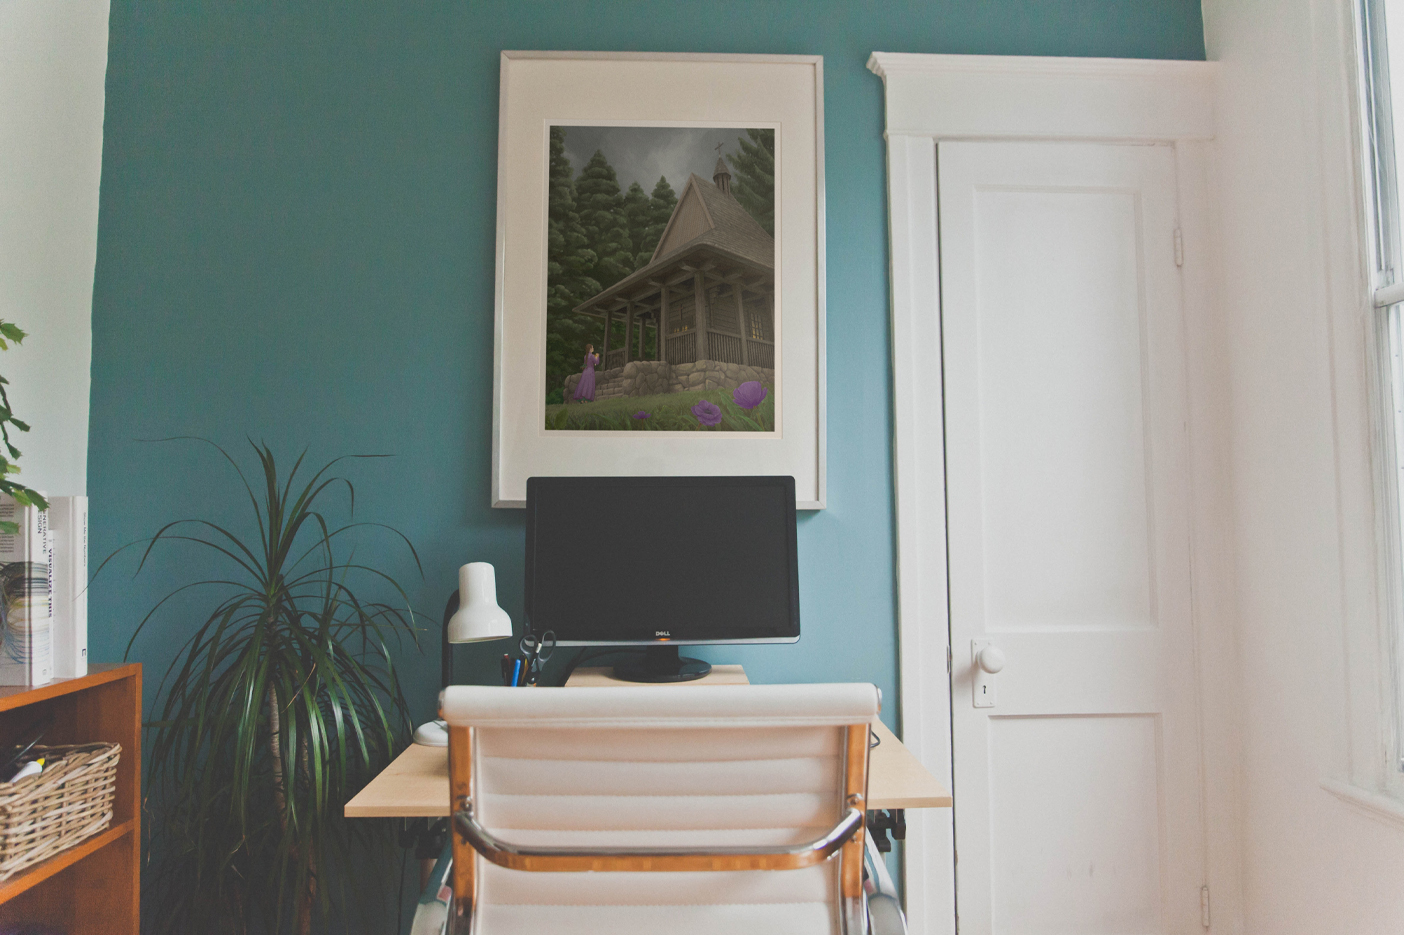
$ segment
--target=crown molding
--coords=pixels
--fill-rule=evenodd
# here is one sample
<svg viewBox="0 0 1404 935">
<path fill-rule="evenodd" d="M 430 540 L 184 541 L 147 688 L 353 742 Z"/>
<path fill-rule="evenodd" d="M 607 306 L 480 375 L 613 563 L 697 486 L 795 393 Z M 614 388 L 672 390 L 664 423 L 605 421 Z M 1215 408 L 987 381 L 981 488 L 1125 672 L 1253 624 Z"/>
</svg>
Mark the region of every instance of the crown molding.
<svg viewBox="0 0 1404 935">
<path fill-rule="evenodd" d="M 1088 139 L 1148 142 L 1214 138 L 1214 93 L 1219 65 L 1202 61 L 925 54 L 873 52 L 867 65 L 886 85 L 886 133 L 949 139 Z"/>
</svg>

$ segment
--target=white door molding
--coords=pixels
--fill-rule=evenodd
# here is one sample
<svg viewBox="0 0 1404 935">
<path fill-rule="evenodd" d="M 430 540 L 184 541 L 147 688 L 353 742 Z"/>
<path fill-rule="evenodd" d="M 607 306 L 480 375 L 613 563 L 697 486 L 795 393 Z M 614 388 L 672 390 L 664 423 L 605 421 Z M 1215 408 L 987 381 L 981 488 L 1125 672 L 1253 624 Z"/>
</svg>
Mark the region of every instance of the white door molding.
<svg viewBox="0 0 1404 935">
<path fill-rule="evenodd" d="M 1202 62 L 873 53 L 867 67 L 884 80 L 888 158 L 894 433 L 901 727 L 904 742 L 938 778 L 952 781 L 944 441 L 936 168 L 936 144 L 944 140 L 1083 140 L 1174 144 L 1182 179 L 1197 180 L 1210 171 L 1205 142 L 1214 138 L 1215 63 Z M 908 922 L 914 935 L 948 935 L 956 930 L 952 811 L 910 811 L 905 870 Z M 1217 423 L 1190 430 L 1193 571 L 1203 570 L 1222 545 L 1222 491 L 1216 488 L 1222 429 Z M 1186 239 L 1184 309 L 1187 328 L 1211 318 L 1212 268 L 1205 184 L 1182 187 L 1181 225 Z M 1196 587 L 1194 610 L 1199 647 L 1201 692 L 1209 675 L 1222 673 L 1228 618 L 1215 599 L 1225 589 Z M 1207 859 L 1211 883 L 1222 874 L 1223 902 L 1237 905 L 1232 829 L 1210 832 Z M 1232 772 L 1223 752 L 1205 749 L 1207 782 Z M 1208 791 L 1206 811 L 1217 818 L 1234 809 L 1233 794 Z M 1219 368 L 1195 359 L 1198 342 L 1190 339 L 1188 370 L 1193 377 Z M 1191 411 L 1204 411 L 1203 394 L 1213 389 L 1191 387 Z M 1212 690 L 1204 701 L 1215 709 Z M 1205 632 L 1205 620 L 1220 624 Z"/>
<path fill-rule="evenodd" d="M 1210 139 L 1214 136 L 1214 89 L 1217 71 L 1215 63 L 1191 61 L 920 54 L 873 52 L 867 67 L 885 81 L 886 133 L 944 139 L 1067 139 L 1145 142 Z"/>
<path fill-rule="evenodd" d="M 890 205 L 894 441 L 899 639 L 900 726 L 907 746 L 950 789 L 952 782 L 944 445 L 944 396 L 942 388 L 936 150 L 929 138 L 891 135 L 888 142 Z M 954 932 L 953 810 L 908 810 L 904 889 L 910 932 Z"/>
</svg>

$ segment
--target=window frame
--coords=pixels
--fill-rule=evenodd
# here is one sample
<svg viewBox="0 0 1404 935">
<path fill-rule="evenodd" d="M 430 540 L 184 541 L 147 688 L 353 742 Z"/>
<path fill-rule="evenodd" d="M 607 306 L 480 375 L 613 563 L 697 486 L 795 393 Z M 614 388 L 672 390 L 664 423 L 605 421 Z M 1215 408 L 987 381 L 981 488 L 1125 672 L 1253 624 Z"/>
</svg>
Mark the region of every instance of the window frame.
<svg viewBox="0 0 1404 935">
<path fill-rule="evenodd" d="M 1369 251 L 1370 329 L 1372 340 L 1374 433 L 1376 437 L 1381 619 L 1384 626 L 1380 646 L 1383 711 L 1379 724 L 1382 761 L 1371 766 L 1382 775 L 1384 791 L 1404 800 L 1404 281 L 1400 281 L 1402 232 L 1400 174 L 1395 137 L 1384 0 L 1358 0 L 1357 23 L 1363 177 Z"/>
</svg>

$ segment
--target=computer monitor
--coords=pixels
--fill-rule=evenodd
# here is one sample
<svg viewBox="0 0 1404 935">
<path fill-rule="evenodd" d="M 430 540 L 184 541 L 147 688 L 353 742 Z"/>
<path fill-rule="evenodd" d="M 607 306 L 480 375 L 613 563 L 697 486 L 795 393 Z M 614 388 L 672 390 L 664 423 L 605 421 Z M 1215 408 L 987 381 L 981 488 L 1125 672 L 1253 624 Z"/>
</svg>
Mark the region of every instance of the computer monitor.
<svg viewBox="0 0 1404 935">
<path fill-rule="evenodd" d="M 794 478 L 786 476 L 707 477 L 534 477 L 527 480 L 525 607 L 529 628 L 538 635 L 552 630 L 559 646 L 644 646 L 643 659 L 615 666 L 615 676 L 634 681 L 683 681 L 707 674 L 708 663 L 678 656 L 678 645 L 796 642 L 800 631 Z"/>
</svg>

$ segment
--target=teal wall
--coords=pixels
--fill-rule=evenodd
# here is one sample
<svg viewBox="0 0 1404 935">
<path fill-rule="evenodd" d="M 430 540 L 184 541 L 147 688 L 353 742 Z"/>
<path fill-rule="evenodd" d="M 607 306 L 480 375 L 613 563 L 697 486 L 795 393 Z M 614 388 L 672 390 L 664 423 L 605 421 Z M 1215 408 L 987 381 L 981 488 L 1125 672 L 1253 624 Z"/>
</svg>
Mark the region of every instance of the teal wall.
<svg viewBox="0 0 1404 935">
<path fill-rule="evenodd" d="M 829 509 L 800 520 L 803 640 L 795 646 L 714 649 L 713 661 L 744 661 L 754 680 L 872 680 L 883 688 L 892 724 L 896 694 L 888 306 L 881 82 L 863 67 L 871 50 L 1203 59 L 1202 21 L 1196 0 L 948 0 L 944 2 L 632 2 L 278 3 L 112 0 L 93 339 L 89 482 L 94 560 L 174 517 L 242 517 L 227 468 L 193 444 L 149 444 L 139 440 L 197 434 L 236 447 L 247 436 L 266 440 L 287 457 L 307 445 L 313 458 L 386 451 L 395 458 L 355 465 L 359 516 L 391 522 L 412 538 L 426 561 L 422 582 L 406 556 L 366 543 L 359 555 L 410 581 L 415 607 L 437 614 L 464 560 L 496 563 L 503 606 L 521 621 L 522 514 L 488 509 L 498 56 L 501 48 L 813 53 L 825 56 L 829 397 Z M 162 563 L 132 581 L 132 563 L 117 562 L 93 585 L 91 651 L 96 660 L 120 658 L 141 615 L 185 573 L 177 563 Z M 189 619 L 177 612 L 158 619 L 132 648 L 153 683 Z M 404 652 L 416 716 L 429 714 L 435 693 L 436 649 Z M 488 673 L 499 646 L 459 650 L 462 678 Z"/>
<path fill-rule="evenodd" d="M 89 484 L 93 560 L 179 516 L 242 517 L 228 469 L 196 445 L 139 441 L 194 434 L 237 447 L 245 436 L 266 440 L 287 457 L 307 445 L 313 458 L 387 451 L 395 458 L 355 465 L 359 516 L 390 522 L 410 536 L 426 560 L 423 581 L 402 554 L 367 543 L 357 555 L 411 581 L 414 605 L 437 616 L 462 561 L 496 563 L 503 606 L 521 621 L 522 513 L 489 509 L 492 322 L 499 50 L 506 48 L 823 54 L 825 61 L 829 396 L 829 509 L 800 520 L 803 640 L 795 646 L 714 649 L 712 661 L 743 661 L 756 681 L 871 680 L 883 688 L 894 725 L 896 683 L 887 265 L 881 82 L 863 67 L 871 50 L 1203 59 L 1202 21 L 1197 0 L 939 0 L 869 3 L 799 0 L 683 2 L 331 2 L 285 3 L 112 0 L 93 335 Z M 93 659 L 120 659 L 137 621 L 157 598 L 201 566 L 166 560 L 133 580 L 134 561 L 108 567 L 91 590 Z M 140 637 L 132 649 L 153 686 L 193 619 L 179 606 Z M 426 654 L 403 653 L 416 718 L 429 715 L 436 689 L 437 653 L 431 633 Z M 460 678 L 485 679 L 502 644 L 460 650 Z"/>
</svg>

